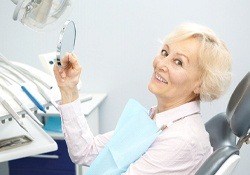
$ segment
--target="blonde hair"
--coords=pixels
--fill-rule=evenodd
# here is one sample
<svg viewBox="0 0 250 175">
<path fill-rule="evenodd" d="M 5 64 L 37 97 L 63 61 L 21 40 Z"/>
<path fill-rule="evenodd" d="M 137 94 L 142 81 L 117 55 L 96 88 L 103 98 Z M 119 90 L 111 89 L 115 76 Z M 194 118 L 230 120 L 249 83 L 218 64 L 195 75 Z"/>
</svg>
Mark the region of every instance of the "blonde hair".
<svg viewBox="0 0 250 175">
<path fill-rule="evenodd" d="M 212 30 L 204 26 L 192 23 L 184 23 L 177 28 L 173 32 L 169 34 L 164 43 L 171 43 L 187 39 L 191 37 L 196 38 L 200 41 L 200 46 L 198 58 L 199 62 L 199 67 L 202 73 L 201 78 L 202 83 L 200 89 L 200 100 L 205 101 L 211 101 L 218 98 L 225 93 L 229 86 L 231 81 L 231 57 L 229 52 L 226 46 L 222 40 L 220 40 Z"/>
</svg>

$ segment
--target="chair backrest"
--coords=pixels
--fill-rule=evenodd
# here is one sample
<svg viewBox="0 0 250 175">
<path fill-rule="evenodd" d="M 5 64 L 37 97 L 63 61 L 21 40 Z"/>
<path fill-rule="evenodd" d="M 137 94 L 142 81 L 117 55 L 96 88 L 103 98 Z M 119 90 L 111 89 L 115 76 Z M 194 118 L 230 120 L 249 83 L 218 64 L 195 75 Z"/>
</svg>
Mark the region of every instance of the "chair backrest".
<svg viewBox="0 0 250 175">
<path fill-rule="evenodd" d="M 196 173 L 196 175 L 214 175 L 231 174 L 231 173 L 239 161 L 239 154 L 240 148 L 243 143 L 244 142 L 240 140 L 245 137 L 249 138 L 250 120 L 250 72 L 248 72 L 243 79 L 239 83 L 231 96 L 225 113 L 220 113 L 215 116 L 208 121 L 205 125 L 208 132 L 210 136 L 210 142 L 213 147 L 214 151 L 210 156 L 203 164 Z M 236 137 L 240 138 L 236 145 Z"/>
</svg>

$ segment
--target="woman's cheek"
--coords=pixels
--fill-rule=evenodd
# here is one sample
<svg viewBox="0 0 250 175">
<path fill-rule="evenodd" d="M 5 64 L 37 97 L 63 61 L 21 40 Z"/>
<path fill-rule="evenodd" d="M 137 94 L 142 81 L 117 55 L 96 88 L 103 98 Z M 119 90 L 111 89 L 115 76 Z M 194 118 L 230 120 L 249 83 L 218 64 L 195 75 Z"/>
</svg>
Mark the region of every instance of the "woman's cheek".
<svg viewBox="0 0 250 175">
<path fill-rule="evenodd" d="M 156 68 L 157 62 L 158 64 L 158 59 L 156 57 L 153 62 L 153 68 Z"/>
</svg>

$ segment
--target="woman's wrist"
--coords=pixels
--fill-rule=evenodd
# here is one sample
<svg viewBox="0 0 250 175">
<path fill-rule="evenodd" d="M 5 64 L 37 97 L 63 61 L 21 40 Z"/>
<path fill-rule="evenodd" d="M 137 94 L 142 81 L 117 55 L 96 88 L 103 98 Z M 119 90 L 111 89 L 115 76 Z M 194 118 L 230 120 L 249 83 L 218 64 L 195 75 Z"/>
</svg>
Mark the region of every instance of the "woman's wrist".
<svg viewBox="0 0 250 175">
<path fill-rule="evenodd" d="M 79 92 L 76 86 L 75 88 L 71 88 L 66 90 L 64 89 L 60 89 L 61 95 L 61 104 L 71 103 L 72 102 L 79 98 Z"/>
</svg>

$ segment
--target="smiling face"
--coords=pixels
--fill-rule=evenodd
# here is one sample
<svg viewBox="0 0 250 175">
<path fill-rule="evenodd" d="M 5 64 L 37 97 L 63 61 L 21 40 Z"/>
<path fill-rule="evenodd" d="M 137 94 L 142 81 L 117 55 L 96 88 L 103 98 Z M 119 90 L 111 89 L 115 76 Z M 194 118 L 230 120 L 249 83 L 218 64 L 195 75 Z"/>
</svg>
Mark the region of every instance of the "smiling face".
<svg viewBox="0 0 250 175">
<path fill-rule="evenodd" d="M 158 112 L 164 111 L 171 108 L 176 107 L 183 104 L 196 99 L 200 92 L 200 88 L 201 82 L 200 78 L 201 76 L 201 72 L 198 65 L 198 57 L 199 45 L 200 43 L 197 38 L 189 38 L 184 40 L 169 44 L 165 44 L 162 49 L 160 54 L 156 56 L 153 62 L 153 66 L 154 70 L 153 74 L 148 86 L 149 90 L 157 97 L 158 103 Z"/>
</svg>

